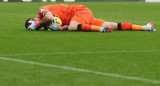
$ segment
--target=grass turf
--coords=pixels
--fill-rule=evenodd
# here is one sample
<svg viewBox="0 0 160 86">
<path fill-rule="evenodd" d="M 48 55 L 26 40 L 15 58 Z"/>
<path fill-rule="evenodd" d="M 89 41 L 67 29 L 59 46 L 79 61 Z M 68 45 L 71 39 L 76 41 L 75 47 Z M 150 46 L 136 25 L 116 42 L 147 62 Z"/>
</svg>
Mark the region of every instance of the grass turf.
<svg viewBox="0 0 160 86">
<path fill-rule="evenodd" d="M 32 17 L 36 17 L 38 8 L 44 5 L 53 4 L 60 4 L 58 3 L 19 3 L 11 3 L 0 3 L 0 11 L 1 9 L 0 18 L 1 22 L 0 23 L 0 57 L 4 57 L 44 63 L 50 64 L 59 65 L 92 70 L 108 73 L 113 73 L 127 76 L 131 76 L 149 79 L 152 80 L 158 80 L 160 83 L 160 70 L 159 68 L 160 64 L 159 59 L 160 61 L 160 44 L 159 46 L 160 40 L 159 22 L 160 18 L 159 15 L 160 3 L 109 3 L 101 2 L 103 3 L 87 2 L 83 3 L 77 2 L 76 4 L 82 4 L 88 7 L 92 10 L 95 17 L 103 19 L 107 21 L 120 22 L 130 22 L 136 24 L 144 25 L 149 22 L 153 22 L 158 32 L 134 31 L 115 31 L 111 33 L 89 32 L 80 32 L 58 31 L 26 31 L 24 27 L 24 23 L 26 19 Z M 122 78 L 118 78 L 109 76 L 99 75 L 95 74 L 62 69 L 29 64 L 9 61 L 4 60 L 0 59 L 0 86 L 66 86 L 159 86 L 160 84 L 153 84 L 153 83 L 136 80 L 130 80 Z M 13 55 L 16 54 L 29 54 L 31 53 L 40 53 L 35 55 Z M 76 3 L 66 3 L 69 4 L 74 4 Z M 43 53 L 49 53 L 47 54 L 41 54 Z"/>
</svg>

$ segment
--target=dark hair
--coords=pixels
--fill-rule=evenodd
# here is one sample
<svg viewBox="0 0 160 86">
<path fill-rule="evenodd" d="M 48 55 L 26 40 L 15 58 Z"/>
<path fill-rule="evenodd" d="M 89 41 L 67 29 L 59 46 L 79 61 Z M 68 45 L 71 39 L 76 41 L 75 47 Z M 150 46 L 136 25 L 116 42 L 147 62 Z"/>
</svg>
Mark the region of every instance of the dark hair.
<svg viewBox="0 0 160 86">
<path fill-rule="evenodd" d="M 29 25 L 28 21 L 33 18 L 30 18 L 26 20 L 25 25 L 26 30 L 30 24 Z"/>
</svg>

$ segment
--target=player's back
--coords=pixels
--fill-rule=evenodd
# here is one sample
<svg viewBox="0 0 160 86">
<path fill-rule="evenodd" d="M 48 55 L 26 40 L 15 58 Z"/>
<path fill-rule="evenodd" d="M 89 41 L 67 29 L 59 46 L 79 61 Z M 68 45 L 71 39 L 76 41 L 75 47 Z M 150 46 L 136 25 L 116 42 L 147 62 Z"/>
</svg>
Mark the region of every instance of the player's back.
<svg viewBox="0 0 160 86">
<path fill-rule="evenodd" d="M 59 4 L 57 5 L 47 5 L 40 8 L 42 8 L 48 10 L 52 12 L 54 16 L 56 16 L 60 18 L 64 24 L 69 24 L 69 23 L 71 19 L 75 14 L 77 11 L 78 10 L 82 7 L 84 6 L 82 5 L 73 4 L 75 5 L 62 4 Z"/>
</svg>

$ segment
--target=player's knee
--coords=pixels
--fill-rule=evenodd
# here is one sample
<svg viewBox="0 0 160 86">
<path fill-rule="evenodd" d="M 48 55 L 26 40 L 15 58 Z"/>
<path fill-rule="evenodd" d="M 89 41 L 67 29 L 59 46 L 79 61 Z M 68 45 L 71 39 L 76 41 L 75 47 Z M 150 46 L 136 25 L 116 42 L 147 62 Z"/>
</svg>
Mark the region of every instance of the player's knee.
<svg viewBox="0 0 160 86">
<path fill-rule="evenodd" d="M 73 28 L 73 26 L 69 25 L 68 29 L 70 32 Z"/>
<path fill-rule="evenodd" d="M 74 25 L 69 25 L 68 29 L 69 31 L 76 30 L 78 28 Z"/>
<path fill-rule="evenodd" d="M 76 21 L 71 21 L 69 25 L 68 30 L 72 31 L 73 30 L 77 30 L 77 25 L 80 24 Z"/>
</svg>

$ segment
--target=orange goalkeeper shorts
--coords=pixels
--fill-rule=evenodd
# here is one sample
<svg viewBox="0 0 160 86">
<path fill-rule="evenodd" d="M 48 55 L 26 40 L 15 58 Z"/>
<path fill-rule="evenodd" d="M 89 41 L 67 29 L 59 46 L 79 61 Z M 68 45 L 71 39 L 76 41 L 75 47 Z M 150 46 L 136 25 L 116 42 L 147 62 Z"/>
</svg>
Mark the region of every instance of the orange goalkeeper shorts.
<svg viewBox="0 0 160 86">
<path fill-rule="evenodd" d="M 76 15 L 76 16 L 73 17 L 71 21 L 76 21 L 81 24 L 86 24 L 98 26 L 102 26 L 102 25 L 105 21 L 100 19 L 94 18 L 91 20 L 93 21 L 87 22 L 87 19 L 84 19 Z M 90 20 L 89 18 L 88 20 Z"/>
<path fill-rule="evenodd" d="M 91 24 L 93 19 L 94 19 L 92 11 L 88 8 L 84 6 L 80 7 L 72 18 L 71 21 L 76 21 L 81 24 Z"/>
<path fill-rule="evenodd" d="M 99 19 L 93 18 L 91 22 L 87 22 L 87 20 L 82 18 L 78 16 L 74 16 L 71 21 L 76 21 L 81 24 L 86 24 L 98 26 L 102 26 L 102 24 L 106 21 Z"/>
<path fill-rule="evenodd" d="M 93 17 L 93 14 L 90 9 L 84 6 L 82 7 L 80 7 L 82 8 L 78 10 L 72 18 L 71 21 L 76 21 L 81 24 L 87 24 L 91 25 L 102 26 L 102 24 L 106 21 L 99 19 L 97 19 Z"/>
</svg>

